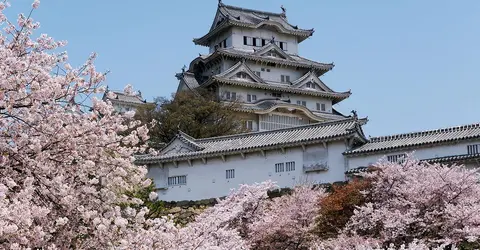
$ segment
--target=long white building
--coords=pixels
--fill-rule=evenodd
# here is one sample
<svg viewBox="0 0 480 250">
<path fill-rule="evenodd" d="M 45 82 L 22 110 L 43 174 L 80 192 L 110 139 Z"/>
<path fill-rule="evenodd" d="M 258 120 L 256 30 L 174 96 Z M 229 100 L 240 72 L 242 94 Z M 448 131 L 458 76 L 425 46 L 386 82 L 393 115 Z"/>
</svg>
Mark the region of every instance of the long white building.
<svg viewBox="0 0 480 250">
<path fill-rule="evenodd" d="M 465 163 L 473 167 L 480 158 L 480 124 L 476 124 L 428 131 L 373 138 L 366 138 L 362 129 L 367 119 L 358 118 L 355 112 L 348 117 L 335 110 L 334 105 L 349 97 L 351 91 L 335 92 L 319 78 L 333 68 L 333 64 L 316 62 L 299 56 L 299 44 L 314 33 L 313 29 L 302 29 L 289 23 L 283 8 L 281 13 L 273 13 L 225 5 L 220 1 L 211 27 L 207 34 L 194 40 L 195 44 L 208 47 L 209 53 L 195 58 L 187 69 L 175 75 L 179 80 L 178 91 L 194 91 L 198 88 L 205 88 L 217 94 L 225 103 L 238 102 L 238 115 L 249 133 L 196 140 L 182 131 L 155 156 L 145 155 L 137 158 L 137 163 L 148 165 L 150 177 L 154 180 L 160 199 L 170 201 L 207 199 L 227 195 L 231 188 L 236 188 L 239 184 L 260 182 L 269 179 L 276 181 L 280 187 L 290 187 L 303 182 L 328 183 L 347 180 L 350 175 L 360 172 L 383 157 L 391 161 L 401 161 L 405 154 L 414 151 L 417 158 L 431 162 Z"/>
</svg>

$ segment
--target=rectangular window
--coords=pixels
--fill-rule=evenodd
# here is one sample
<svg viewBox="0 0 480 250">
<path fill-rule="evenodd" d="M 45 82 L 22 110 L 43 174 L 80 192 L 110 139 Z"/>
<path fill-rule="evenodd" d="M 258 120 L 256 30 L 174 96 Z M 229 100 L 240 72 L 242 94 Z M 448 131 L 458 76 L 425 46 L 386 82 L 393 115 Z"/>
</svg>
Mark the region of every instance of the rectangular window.
<svg viewBox="0 0 480 250">
<path fill-rule="evenodd" d="M 316 103 L 316 108 L 319 112 L 321 109 L 321 104 L 320 103 Z"/>
<path fill-rule="evenodd" d="M 474 145 L 467 145 L 467 154 L 478 154 L 479 152 L 479 146 L 480 144 L 476 144 Z"/>
<path fill-rule="evenodd" d="M 281 75 L 281 82 L 290 82 L 290 76 L 288 75 Z"/>
<path fill-rule="evenodd" d="M 256 95 L 252 95 L 251 99 L 252 97 L 252 101 L 256 101 L 257 99 Z"/>
<path fill-rule="evenodd" d="M 270 69 L 267 68 L 266 71 L 269 72 L 270 72 Z"/>
<path fill-rule="evenodd" d="M 256 95 L 247 94 L 247 102 L 251 102 L 256 101 Z"/>
<path fill-rule="evenodd" d="M 260 38 L 255 38 L 254 36 L 253 41 L 253 46 L 260 46 Z"/>
<path fill-rule="evenodd" d="M 293 161 L 289 162 L 286 162 L 286 170 L 287 172 L 294 171 L 295 171 L 295 162 Z"/>
<path fill-rule="evenodd" d="M 262 39 L 262 46 L 265 46 L 267 44 L 267 40 L 266 39 Z"/>
<path fill-rule="evenodd" d="M 232 92 L 231 94 L 231 98 L 232 100 L 236 100 L 236 92 Z"/>
<path fill-rule="evenodd" d="M 230 179 L 235 178 L 235 170 L 233 169 L 228 169 L 230 170 L 226 170 L 226 179 Z"/>
<path fill-rule="evenodd" d="M 223 48 L 226 48 L 227 47 L 226 43 L 226 39 L 224 40 L 223 40 L 222 44 L 223 42 Z"/>
<path fill-rule="evenodd" d="M 244 45 L 247 45 L 247 36 L 242 37 L 244 38 Z"/>
<path fill-rule="evenodd" d="M 285 171 L 284 167 L 284 163 L 276 163 L 275 166 L 275 171 L 276 173 L 283 172 Z"/>
<path fill-rule="evenodd" d="M 272 93 L 272 97 L 274 97 L 281 98 L 282 96 L 282 94 L 280 93 Z"/>
<path fill-rule="evenodd" d="M 253 37 L 251 37 L 247 36 L 247 44 L 246 45 L 252 46 L 253 44 Z"/>
<path fill-rule="evenodd" d="M 265 71 L 265 68 L 261 68 L 261 71 Z"/>
<path fill-rule="evenodd" d="M 245 122 L 245 128 L 248 130 L 253 130 L 253 122 L 252 120 L 248 120 L 246 121 Z"/>
<path fill-rule="evenodd" d="M 307 84 L 306 82 L 306 87 L 309 88 L 315 89 L 315 84 L 310 82 L 308 82 Z"/>
<path fill-rule="evenodd" d="M 326 106 L 323 102 L 321 105 L 321 111 L 326 111 Z"/>
<path fill-rule="evenodd" d="M 259 71 L 254 71 L 255 74 L 260 77 L 261 76 L 261 72 Z"/>
<path fill-rule="evenodd" d="M 303 101 L 297 100 L 297 104 L 300 105 L 307 107 L 306 106 L 306 101 Z"/>
<path fill-rule="evenodd" d="M 391 155 L 387 156 L 387 161 L 397 163 L 403 163 L 404 159 L 406 156 L 406 154 L 398 154 L 396 155 Z"/>
<path fill-rule="evenodd" d="M 228 91 L 226 91 L 225 93 L 225 97 L 228 101 L 231 97 L 231 93 Z"/>
<path fill-rule="evenodd" d="M 181 175 L 183 176 L 176 176 L 168 177 L 168 186 L 182 185 L 186 185 L 187 181 L 186 179 L 186 175 Z"/>
<path fill-rule="evenodd" d="M 287 43 L 285 42 L 279 42 L 279 44 L 278 44 L 281 49 L 285 51 L 287 50 Z"/>
</svg>

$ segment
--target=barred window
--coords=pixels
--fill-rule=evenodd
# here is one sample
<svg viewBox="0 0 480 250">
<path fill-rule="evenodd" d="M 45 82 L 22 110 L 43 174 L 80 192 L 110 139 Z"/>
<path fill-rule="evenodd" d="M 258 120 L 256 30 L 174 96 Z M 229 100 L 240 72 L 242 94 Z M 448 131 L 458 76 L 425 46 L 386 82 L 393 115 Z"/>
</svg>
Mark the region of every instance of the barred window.
<svg viewBox="0 0 480 250">
<path fill-rule="evenodd" d="M 181 175 L 183 176 L 176 176 L 168 177 L 168 184 L 169 186 L 182 185 L 186 185 L 187 181 L 186 179 L 186 175 Z"/>
<path fill-rule="evenodd" d="M 286 162 L 286 170 L 287 172 L 291 171 L 295 171 L 295 162 L 293 161 L 289 162 Z"/>
<path fill-rule="evenodd" d="M 277 173 L 286 171 L 285 170 L 283 161 L 282 163 L 276 163 L 275 166 L 275 172 Z"/>
<path fill-rule="evenodd" d="M 467 154 L 478 154 L 479 152 L 479 146 L 480 144 L 475 144 L 473 145 L 467 145 Z"/>
<path fill-rule="evenodd" d="M 230 179 L 235 178 L 235 170 L 233 169 L 228 169 L 230 170 L 226 170 L 226 179 Z"/>
<path fill-rule="evenodd" d="M 401 163 L 405 160 L 406 154 L 399 154 L 395 155 L 391 155 L 387 156 L 387 160 L 390 162 Z"/>
</svg>

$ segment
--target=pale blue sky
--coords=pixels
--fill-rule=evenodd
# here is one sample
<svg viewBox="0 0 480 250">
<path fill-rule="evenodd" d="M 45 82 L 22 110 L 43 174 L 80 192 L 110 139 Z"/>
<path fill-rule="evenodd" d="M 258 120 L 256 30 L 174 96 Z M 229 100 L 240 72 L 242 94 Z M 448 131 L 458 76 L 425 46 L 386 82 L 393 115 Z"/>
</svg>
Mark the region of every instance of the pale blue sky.
<svg viewBox="0 0 480 250">
<path fill-rule="evenodd" d="M 268 11 L 280 12 L 280 4 L 285 5 L 289 22 L 302 28 L 315 28 L 315 35 L 300 44 L 299 52 L 302 56 L 321 62 L 334 62 L 336 66 L 332 71 L 323 76 L 322 80 L 336 91 L 352 90 L 351 97 L 336 106 L 337 110 L 347 114 L 354 108 L 361 117 L 368 116 L 369 122 L 365 129 L 367 135 L 377 136 L 479 122 L 480 114 L 479 102 L 480 32 L 480 0 L 453 1 L 441 0 L 364 1 L 284 0 L 223 0 L 227 4 Z M 218 0 L 189 0 L 177 1 L 139 0 L 135 1 L 93 0 L 72 1 L 58 0 L 42 0 L 40 8 L 34 14 L 34 18 L 41 22 L 41 31 L 58 39 L 70 41 L 67 49 L 71 61 L 78 66 L 93 50 L 99 54 L 96 68 L 110 71 L 107 82 L 111 88 L 120 89 L 129 82 L 141 91 L 149 101 L 156 96 L 168 96 L 175 91 L 178 83 L 174 75 L 200 53 L 207 54 L 207 47 L 193 45 L 192 38 L 204 35 L 209 29 L 217 7 Z M 14 0 L 8 14 L 29 11 L 31 0 Z"/>
</svg>

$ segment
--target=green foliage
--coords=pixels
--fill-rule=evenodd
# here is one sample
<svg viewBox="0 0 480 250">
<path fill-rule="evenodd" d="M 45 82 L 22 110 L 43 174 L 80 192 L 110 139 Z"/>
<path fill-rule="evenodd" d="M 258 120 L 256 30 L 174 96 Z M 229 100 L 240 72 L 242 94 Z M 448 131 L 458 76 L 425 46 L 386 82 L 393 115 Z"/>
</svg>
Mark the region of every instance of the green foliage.
<svg viewBox="0 0 480 250">
<path fill-rule="evenodd" d="M 234 108 L 238 104 L 225 104 L 220 102 L 212 93 L 205 90 L 199 90 L 195 91 L 182 91 L 177 93 L 169 99 L 164 97 L 156 98 L 155 105 L 146 105 L 138 109 L 136 113 L 135 118 L 145 123 L 150 123 L 154 118 L 159 124 L 150 130 L 150 138 L 152 147 L 166 143 L 173 139 L 177 132 L 181 130 L 186 133 L 195 138 L 203 138 L 233 134 L 242 132 L 242 127 Z"/>
<path fill-rule="evenodd" d="M 157 200 L 153 201 L 149 200 L 149 195 L 150 193 L 155 191 L 155 186 L 152 181 L 152 184 L 149 186 L 143 189 L 134 191 L 135 192 L 126 192 L 125 194 L 130 197 L 134 197 L 142 200 L 143 201 L 143 205 L 139 205 L 135 206 L 129 205 L 130 207 L 137 208 L 137 209 L 143 206 L 145 206 L 149 209 L 149 213 L 144 217 L 149 218 L 157 218 L 163 216 L 167 210 L 167 208 L 164 201 Z"/>
</svg>

